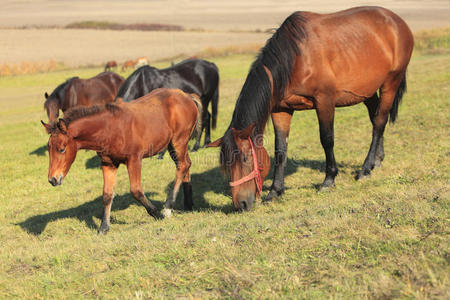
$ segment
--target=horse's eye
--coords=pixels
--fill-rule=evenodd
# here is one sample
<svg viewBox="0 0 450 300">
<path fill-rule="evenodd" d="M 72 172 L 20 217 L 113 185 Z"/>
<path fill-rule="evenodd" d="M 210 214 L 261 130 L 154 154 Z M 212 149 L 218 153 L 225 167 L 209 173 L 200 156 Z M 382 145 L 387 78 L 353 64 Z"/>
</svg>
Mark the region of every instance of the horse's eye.
<svg viewBox="0 0 450 300">
<path fill-rule="evenodd" d="M 243 159 L 244 164 L 247 160 L 247 156 L 244 154 L 242 155 Z"/>
<path fill-rule="evenodd" d="M 67 149 L 63 148 L 58 150 L 60 153 L 64 153 L 66 150 Z"/>
</svg>

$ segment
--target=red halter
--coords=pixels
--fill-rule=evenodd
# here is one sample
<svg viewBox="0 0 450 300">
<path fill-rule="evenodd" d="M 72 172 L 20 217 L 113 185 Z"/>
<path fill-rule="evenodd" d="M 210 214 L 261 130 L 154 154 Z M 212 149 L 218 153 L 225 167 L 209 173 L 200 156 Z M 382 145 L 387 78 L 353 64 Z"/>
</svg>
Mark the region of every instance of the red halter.
<svg viewBox="0 0 450 300">
<path fill-rule="evenodd" d="M 244 177 L 240 179 L 233 182 L 230 182 L 230 186 L 234 187 L 251 180 L 254 178 L 256 183 L 258 194 L 260 194 L 262 190 L 262 182 L 261 173 L 262 167 L 261 169 L 258 163 L 254 146 L 251 138 L 249 136 L 248 138 L 249 142 L 251 146 L 251 151 L 253 159 L 253 170 L 251 173 Z"/>
</svg>

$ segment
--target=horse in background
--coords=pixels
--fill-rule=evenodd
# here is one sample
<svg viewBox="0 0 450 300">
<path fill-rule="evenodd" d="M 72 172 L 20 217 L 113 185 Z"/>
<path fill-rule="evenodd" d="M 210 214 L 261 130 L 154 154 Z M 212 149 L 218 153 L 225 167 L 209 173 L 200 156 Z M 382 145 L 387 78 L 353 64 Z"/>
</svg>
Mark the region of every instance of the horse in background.
<svg viewBox="0 0 450 300">
<path fill-rule="evenodd" d="M 173 189 L 169 192 L 163 211 L 164 216 L 170 216 L 181 184 L 183 185 L 185 209 L 192 210 L 193 205 L 192 190 L 189 171 L 191 163 L 188 153 L 188 142 L 200 118 L 201 105 L 195 96 L 188 95 L 180 90 L 158 89 L 130 103 L 109 103 L 99 106 L 73 108 L 65 113 L 64 119 L 48 124 L 41 121 L 47 132 L 50 136 L 48 146 L 50 164 L 48 174 L 48 181 L 54 186 L 61 185 L 76 157 L 77 151 L 81 149 L 95 150 L 101 159 L 104 182 L 103 195 L 103 202 L 104 212 L 99 233 L 104 233 L 108 231 L 110 226 L 110 215 L 113 197 L 113 191 L 119 165 L 124 163 L 127 167 L 130 183 L 130 190 L 135 199 L 140 201 L 150 215 L 156 218 L 161 217 L 159 211 L 147 198 L 143 192 L 141 185 L 141 173 L 142 159 L 156 154 L 168 147 L 176 168 L 176 174 Z"/>
<path fill-rule="evenodd" d="M 129 69 L 130 68 L 134 68 L 136 64 L 136 62 L 132 60 L 128 60 L 124 62 L 122 66 L 121 71 L 123 72 Z"/>
<path fill-rule="evenodd" d="M 147 65 L 149 65 L 149 61 L 148 61 L 147 57 L 138 57 L 140 58 L 136 59 L 135 66 L 135 68 L 137 68 Z"/>
<path fill-rule="evenodd" d="M 124 82 L 124 78 L 117 74 L 112 72 L 103 72 L 89 79 L 81 79 L 78 77 L 73 77 L 60 84 L 49 96 L 46 91 L 45 96 L 46 100 L 44 104 L 44 108 L 47 112 L 48 117 L 50 122 L 57 120 L 60 108 L 64 112 L 71 107 L 80 106 L 88 106 L 113 102 L 121 84 Z"/>
<path fill-rule="evenodd" d="M 105 72 L 111 71 L 113 68 L 117 68 L 117 62 L 115 61 L 108 61 L 105 66 L 104 71 Z"/>
<path fill-rule="evenodd" d="M 202 132 L 205 131 L 205 145 L 210 143 L 210 130 L 216 128 L 218 110 L 219 88 L 219 75 L 217 66 L 213 63 L 205 60 L 195 59 L 189 59 L 164 69 L 159 69 L 149 66 L 144 66 L 139 68 L 130 75 L 119 89 L 116 98 L 123 98 L 123 101 L 128 102 L 143 96 L 157 88 L 173 88 L 180 89 L 187 93 L 191 93 L 199 95 L 203 107 L 202 122 Z M 197 136 L 196 142 L 192 150 L 195 151 L 199 149 L 202 133 Z M 209 103 L 211 103 L 212 109 L 212 113 L 208 112 Z"/>
<path fill-rule="evenodd" d="M 232 197 L 235 209 L 247 210 L 260 195 L 264 178 L 268 172 L 270 160 L 261 140 L 270 115 L 275 131 L 275 166 L 273 182 L 265 201 L 270 201 L 284 192 L 284 169 L 287 159 L 287 147 L 291 118 L 295 110 L 316 109 L 320 132 L 320 140 L 326 157 L 325 178 L 320 189 L 333 188 L 338 170 L 334 154 L 334 120 L 335 108 L 353 105 L 363 102 L 367 108 L 372 127 L 372 141 L 366 158 L 356 180 L 369 176 L 373 168 L 380 165 L 384 158 L 383 134 L 388 120 L 395 122 L 402 97 L 406 89 L 406 70 L 410 60 L 414 44 L 413 36 L 407 24 L 398 16 L 389 10 L 379 7 L 357 7 L 335 13 L 323 14 L 308 12 L 296 12 L 287 18 L 267 42 L 252 65 L 237 101 L 230 125 L 222 138 L 214 142 L 210 146 L 221 146 L 220 159 L 222 168 L 229 172 Z"/>
</svg>

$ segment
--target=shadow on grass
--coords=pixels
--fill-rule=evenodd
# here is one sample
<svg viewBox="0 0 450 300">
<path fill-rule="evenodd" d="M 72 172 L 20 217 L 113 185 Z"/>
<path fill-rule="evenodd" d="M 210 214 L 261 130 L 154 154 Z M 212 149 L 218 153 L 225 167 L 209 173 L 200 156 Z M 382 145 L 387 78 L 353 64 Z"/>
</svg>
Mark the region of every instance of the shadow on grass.
<svg viewBox="0 0 450 300">
<path fill-rule="evenodd" d="M 45 229 L 48 223 L 56 221 L 60 219 L 75 218 L 85 223 L 87 227 L 95 230 L 99 228 L 94 221 L 94 218 L 101 220 L 103 215 L 102 195 L 93 200 L 76 207 L 34 216 L 20 223 L 16 224 L 29 233 L 36 235 L 40 235 Z M 118 211 L 126 209 L 131 205 L 136 205 L 143 206 L 135 200 L 130 194 L 125 194 L 123 195 L 116 195 L 114 198 L 111 211 Z M 163 203 L 156 201 L 151 201 L 158 209 L 162 209 Z M 147 198 L 155 194 L 151 192 L 146 194 Z M 117 223 L 111 216 L 111 224 Z"/>
<path fill-rule="evenodd" d="M 86 169 L 97 169 L 101 167 L 101 161 L 99 156 L 98 155 L 94 155 L 94 156 L 88 159 L 85 164 Z"/>
<path fill-rule="evenodd" d="M 219 211 L 226 214 L 234 212 L 229 185 L 229 177 L 223 175 L 219 167 L 214 168 L 198 174 L 192 174 L 191 179 L 193 190 L 194 209 L 199 211 L 208 210 Z M 315 168 L 325 168 L 325 163 L 323 162 L 302 160 L 300 161 L 295 161 L 289 158 L 285 168 L 285 176 L 288 176 L 296 172 L 299 166 Z M 217 206 L 210 203 L 205 199 L 205 196 L 208 192 L 212 192 L 216 194 L 220 194 L 228 198 L 229 198 L 229 203 L 221 206 Z M 182 189 L 181 188 L 174 209 L 183 210 L 183 204 L 184 198 Z M 166 186 L 165 191 L 167 193 L 173 188 L 173 182 L 172 182 Z M 267 179 L 272 180 L 273 176 L 273 169 L 272 167 Z M 271 187 L 264 185 L 262 190 L 268 191 Z M 271 158 L 272 164 L 273 166 L 273 158 Z"/>
<path fill-rule="evenodd" d="M 42 146 L 29 153 L 29 155 L 45 156 L 45 154 L 47 151 L 47 144 L 46 144 Z"/>
</svg>

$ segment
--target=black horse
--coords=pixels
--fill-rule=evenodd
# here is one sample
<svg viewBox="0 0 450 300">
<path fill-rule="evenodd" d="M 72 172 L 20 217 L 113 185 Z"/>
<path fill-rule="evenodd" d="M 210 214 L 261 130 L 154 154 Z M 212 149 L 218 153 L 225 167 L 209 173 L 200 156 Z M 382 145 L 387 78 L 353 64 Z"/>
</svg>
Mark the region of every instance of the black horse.
<svg viewBox="0 0 450 300">
<path fill-rule="evenodd" d="M 211 115 L 212 117 L 212 128 L 215 129 L 217 120 L 219 89 L 218 91 L 219 79 L 218 68 L 214 63 L 198 59 L 188 59 L 165 69 L 158 69 L 147 65 L 139 68 L 130 75 L 122 85 L 119 90 L 116 99 L 122 98 L 126 103 L 145 95 L 157 88 L 177 88 L 182 90 L 187 93 L 194 93 L 199 95 L 203 106 L 202 123 L 202 130 L 197 139 L 192 151 L 196 151 L 200 146 L 201 135 L 205 130 L 205 145 L 210 143 Z M 212 115 L 208 111 L 208 106 L 211 101 L 212 105 Z"/>
</svg>

